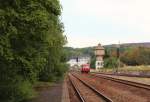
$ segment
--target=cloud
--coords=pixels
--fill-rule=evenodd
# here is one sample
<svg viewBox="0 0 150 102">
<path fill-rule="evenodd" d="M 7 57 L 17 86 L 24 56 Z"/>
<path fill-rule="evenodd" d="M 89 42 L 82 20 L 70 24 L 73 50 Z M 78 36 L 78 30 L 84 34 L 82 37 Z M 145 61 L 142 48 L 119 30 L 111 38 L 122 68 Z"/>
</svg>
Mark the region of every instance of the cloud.
<svg viewBox="0 0 150 102">
<path fill-rule="evenodd" d="M 104 44 L 117 43 L 119 39 L 122 42 L 136 42 L 149 41 L 150 35 L 150 11 L 149 13 L 150 7 L 150 0 L 60 0 L 63 4 L 64 9 L 63 14 L 63 20 L 65 24 L 66 28 L 66 32 L 69 37 L 69 45 L 74 46 L 86 46 L 91 44 L 92 45 L 99 42 L 100 41 Z"/>
<path fill-rule="evenodd" d="M 147 29 L 146 28 L 142 26 L 145 26 L 150 25 L 150 11 L 149 13 L 150 7 L 150 0 L 75 0 L 75 4 L 74 12 L 79 15 L 98 16 L 96 17 L 102 19 L 100 18 L 112 19 L 113 24 L 118 24 L 118 25 L 122 24 L 126 24 L 130 27 L 137 26 Z"/>
<path fill-rule="evenodd" d="M 76 36 L 75 37 L 75 33 L 74 35 L 70 35 L 72 36 L 68 35 L 68 39 L 69 43 L 68 42 L 67 46 L 72 46 L 76 48 L 88 47 L 98 45 L 96 44 L 100 43 L 100 40 L 99 39 L 91 38 L 90 36 L 86 36 L 86 37 L 81 35 L 80 37 Z M 102 42 L 101 41 L 101 43 L 102 43 Z"/>
</svg>

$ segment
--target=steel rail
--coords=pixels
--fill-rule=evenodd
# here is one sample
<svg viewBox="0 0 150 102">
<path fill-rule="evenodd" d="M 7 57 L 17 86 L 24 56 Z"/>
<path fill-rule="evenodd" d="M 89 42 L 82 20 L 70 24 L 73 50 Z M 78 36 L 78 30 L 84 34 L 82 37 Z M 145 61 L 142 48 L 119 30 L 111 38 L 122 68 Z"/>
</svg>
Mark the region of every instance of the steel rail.
<svg viewBox="0 0 150 102">
<path fill-rule="evenodd" d="M 90 72 L 93 73 L 98 74 L 109 75 L 120 76 L 131 77 L 144 78 L 150 78 L 150 75 L 137 75 L 133 74 L 119 73 L 108 73 L 94 72 Z"/>
<path fill-rule="evenodd" d="M 73 86 L 74 89 L 77 94 L 77 95 L 81 102 L 86 102 L 84 98 L 82 96 L 74 83 L 69 76 L 69 81 L 70 81 L 72 86 Z"/>
<path fill-rule="evenodd" d="M 102 78 L 107 80 L 111 80 L 112 81 L 121 83 L 127 85 L 140 88 L 148 90 L 150 90 L 150 85 L 136 82 L 126 80 L 114 78 L 109 76 L 104 76 L 100 74 L 89 74 L 100 78 Z"/>
</svg>

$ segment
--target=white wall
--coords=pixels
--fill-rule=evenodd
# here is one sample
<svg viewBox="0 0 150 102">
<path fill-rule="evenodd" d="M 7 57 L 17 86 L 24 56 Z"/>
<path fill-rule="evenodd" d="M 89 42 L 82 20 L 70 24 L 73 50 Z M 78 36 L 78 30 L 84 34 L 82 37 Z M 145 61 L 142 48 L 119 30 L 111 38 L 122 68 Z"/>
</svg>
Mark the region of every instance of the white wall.
<svg viewBox="0 0 150 102">
<path fill-rule="evenodd" d="M 67 63 L 71 65 L 69 66 L 73 66 L 76 65 L 81 66 L 82 64 L 86 64 L 90 62 L 90 57 L 82 57 L 78 59 L 78 62 L 76 62 L 76 59 L 70 59 Z"/>
</svg>

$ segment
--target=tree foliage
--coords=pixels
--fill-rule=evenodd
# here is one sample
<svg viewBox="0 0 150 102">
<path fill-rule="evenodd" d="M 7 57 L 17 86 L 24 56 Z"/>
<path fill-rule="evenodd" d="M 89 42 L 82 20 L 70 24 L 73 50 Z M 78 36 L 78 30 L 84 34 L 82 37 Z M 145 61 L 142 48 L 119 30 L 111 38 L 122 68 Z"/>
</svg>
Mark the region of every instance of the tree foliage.
<svg viewBox="0 0 150 102">
<path fill-rule="evenodd" d="M 62 74 L 61 67 L 63 67 L 64 62 L 61 63 L 61 50 L 64 44 L 66 43 L 65 38 L 62 33 L 63 33 L 63 25 L 60 20 L 59 17 L 61 13 L 61 7 L 58 0 L 0 0 L 0 102 L 20 102 L 27 99 L 32 97 L 31 90 L 32 92 L 32 86 L 35 81 L 42 77 L 46 77 L 51 78 L 51 73 L 57 75 Z"/>
<path fill-rule="evenodd" d="M 109 57 L 108 59 L 107 57 L 104 61 L 104 67 L 107 68 L 114 68 L 118 67 L 118 63 L 117 58 L 113 57 Z"/>
<path fill-rule="evenodd" d="M 122 62 L 128 65 L 149 65 L 150 63 L 150 48 L 138 47 L 134 47 L 136 48 L 132 48 L 129 50 L 127 50 L 122 54 L 121 59 Z"/>
</svg>

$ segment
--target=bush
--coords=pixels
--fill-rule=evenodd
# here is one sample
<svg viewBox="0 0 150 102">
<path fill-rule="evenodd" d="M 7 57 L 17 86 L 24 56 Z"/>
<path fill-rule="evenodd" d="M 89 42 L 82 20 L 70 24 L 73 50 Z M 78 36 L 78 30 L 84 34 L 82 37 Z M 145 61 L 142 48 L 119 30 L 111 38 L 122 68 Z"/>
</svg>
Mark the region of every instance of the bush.
<svg viewBox="0 0 150 102">
<path fill-rule="evenodd" d="M 104 60 L 104 67 L 107 68 L 116 68 L 118 66 L 117 62 L 118 64 L 117 58 L 111 57 L 109 58 L 108 58 Z"/>
</svg>

